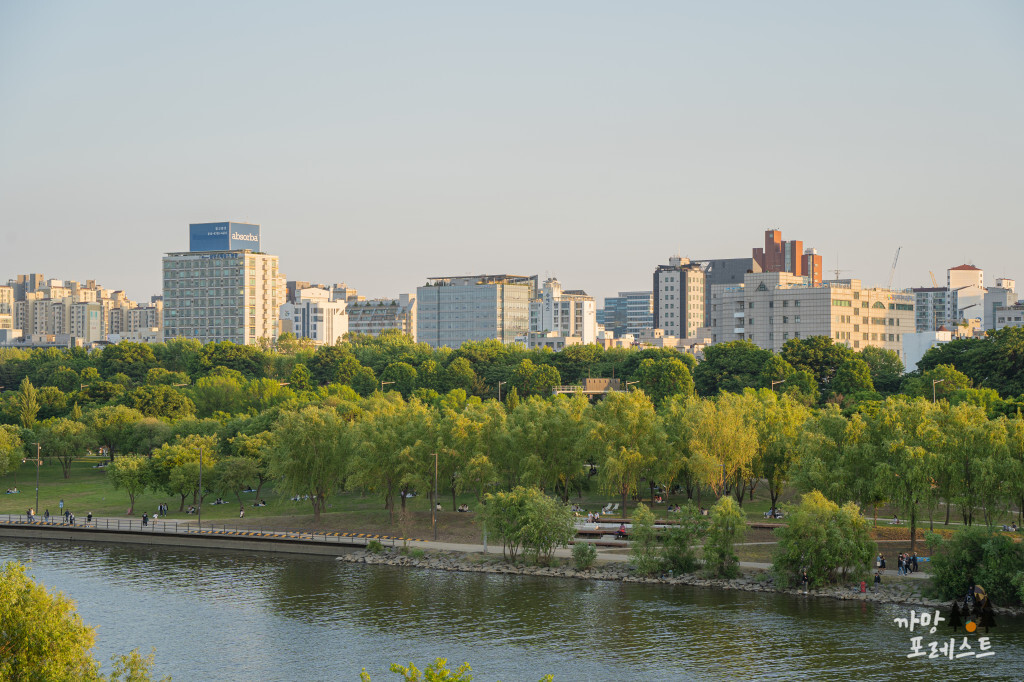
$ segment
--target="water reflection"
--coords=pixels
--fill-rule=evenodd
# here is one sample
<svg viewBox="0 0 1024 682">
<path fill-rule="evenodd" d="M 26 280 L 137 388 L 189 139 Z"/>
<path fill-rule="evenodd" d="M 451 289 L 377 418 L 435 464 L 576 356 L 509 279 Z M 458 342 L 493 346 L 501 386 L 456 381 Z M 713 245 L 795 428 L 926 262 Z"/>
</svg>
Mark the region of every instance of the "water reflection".
<svg viewBox="0 0 1024 682">
<path fill-rule="evenodd" d="M 996 656 L 985 661 L 907 660 L 910 634 L 894 629 L 891 619 L 908 611 L 899 607 L 690 588 L 432 571 L 348 564 L 325 558 L 123 546 L 0 542 L 0 560 L 32 561 L 31 573 L 77 600 L 85 622 L 99 624 L 98 656 L 156 645 L 159 670 L 181 679 L 354 679 L 364 665 L 378 679 L 391 679 L 384 671 L 390 661 L 426 661 L 439 655 L 473 662 L 479 680 L 534 680 L 547 671 L 564 680 L 647 679 L 890 679 L 896 676 L 1018 679 L 1024 666 L 1024 622 L 1003 618 L 992 638 Z"/>
</svg>

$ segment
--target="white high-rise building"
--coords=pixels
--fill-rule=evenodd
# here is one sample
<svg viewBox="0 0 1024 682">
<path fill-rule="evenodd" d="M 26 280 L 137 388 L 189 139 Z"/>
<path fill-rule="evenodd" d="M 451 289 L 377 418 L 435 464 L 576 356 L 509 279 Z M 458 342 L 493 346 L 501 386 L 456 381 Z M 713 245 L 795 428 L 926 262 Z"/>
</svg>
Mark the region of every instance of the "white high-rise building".
<svg viewBox="0 0 1024 682">
<path fill-rule="evenodd" d="M 550 278 L 545 281 L 539 297 L 530 302 L 530 333 L 553 334 L 560 337 L 577 337 L 582 344 L 591 344 L 597 342 L 596 301 L 582 290 L 563 290 L 560 282 L 554 278 Z"/>
<path fill-rule="evenodd" d="M 983 270 L 972 265 L 964 264 L 947 270 L 947 285 L 949 289 L 957 293 L 958 307 L 958 319 L 969 319 L 973 318 L 984 319 L 984 298 L 986 291 Z"/>
<path fill-rule="evenodd" d="M 281 333 L 291 332 L 298 338 L 308 338 L 318 345 L 339 343 L 348 331 L 348 317 L 346 313 L 346 300 L 332 300 L 331 292 L 320 288 L 297 289 L 294 296 L 294 303 L 286 303 L 281 306 Z"/>
<path fill-rule="evenodd" d="M 697 334 L 697 330 L 705 325 L 706 285 L 706 273 L 700 265 L 680 256 L 672 256 L 668 265 L 658 265 L 653 276 L 653 286 L 654 308 L 653 320 L 654 328 L 660 328 L 669 336 L 684 338 L 692 337 Z"/>
</svg>

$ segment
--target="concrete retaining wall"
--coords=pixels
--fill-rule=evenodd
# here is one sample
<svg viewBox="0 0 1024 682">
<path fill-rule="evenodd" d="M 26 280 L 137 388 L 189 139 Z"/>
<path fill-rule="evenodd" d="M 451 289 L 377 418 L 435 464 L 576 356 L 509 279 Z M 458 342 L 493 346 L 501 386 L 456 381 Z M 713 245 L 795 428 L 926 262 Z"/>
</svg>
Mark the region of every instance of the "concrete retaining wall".
<svg viewBox="0 0 1024 682">
<path fill-rule="evenodd" d="M 131 531 L 120 532 L 85 528 L 74 529 L 64 526 L 42 526 L 32 527 L 12 525 L 0 525 L 0 538 L 27 540 L 65 541 L 71 543 L 92 542 L 177 547 L 205 548 L 209 549 L 333 556 L 339 556 L 363 549 L 362 545 L 304 540 L 289 540 L 269 538 L 219 536 L 203 536 L 191 534 L 171 534 Z"/>
</svg>

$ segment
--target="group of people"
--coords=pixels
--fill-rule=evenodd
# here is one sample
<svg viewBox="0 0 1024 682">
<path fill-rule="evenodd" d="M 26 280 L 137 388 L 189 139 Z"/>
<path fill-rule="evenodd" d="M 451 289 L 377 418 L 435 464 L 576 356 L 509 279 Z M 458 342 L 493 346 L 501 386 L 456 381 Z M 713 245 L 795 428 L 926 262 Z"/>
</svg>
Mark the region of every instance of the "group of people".
<svg viewBox="0 0 1024 682">
<path fill-rule="evenodd" d="M 918 571 L 918 556 L 916 552 L 912 553 L 906 552 L 898 555 L 897 564 L 898 575 L 907 575 Z M 876 558 L 876 571 L 875 582 L 880 583 L 880 579 L 881 571 L 886 570 L 886 560 L 883 553 L 879 553 Z"/>
<path fill-rule="evenodd" d="M 458 512 L 469 512 L 470 510 L 468 503 L 464 503 L 458 506 Z"/>
<path fill-rule="evenodd" d="M 19 490 L 15 487 L 16 488 L 9 488 L 6 490 L 6 494 L 14 494 L 22 492 Z"/>
</svg>

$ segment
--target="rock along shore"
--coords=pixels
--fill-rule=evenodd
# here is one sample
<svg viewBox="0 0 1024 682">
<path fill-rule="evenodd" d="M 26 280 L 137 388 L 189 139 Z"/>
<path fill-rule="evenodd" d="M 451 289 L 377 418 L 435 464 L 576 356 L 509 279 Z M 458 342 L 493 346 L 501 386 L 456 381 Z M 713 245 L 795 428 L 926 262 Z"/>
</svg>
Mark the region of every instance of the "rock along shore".
<svg viewBox="0 0 1024 682">
<path fill-rule="evenodd" d="M 581 571 L 569 566 L 548 567 L 513 564 L 470 553 L 445 551 L 425 553 L 421 556 L 412 556 L 389 548 L 379 553 L 360 551 L 336 557 L 341 562 L 417 568 L 445 571 L 533 576 L 569 579 L 610 581 L 651 584 L 686 585 L 704 588 L 805 596 L 803 590 L 777 586 L 770 573 L 761 571 L 744 574 L 734 579 L 703 578 L 695 574 L 648 577 L 637 575 L 629 564 L 616 562 Z M 873 589 L 869 582 L 867 592 L 861 593 L 858 587 L 835 586 L 810 590 L 807 596 L 819 598 L 942 609 L 949 608 L 949 602 L 925 598 L 920 592 L 922 586 L 919 581 L 916 585 L 897 584 L 881 585 Z M 1024 609 L 1008 607 L 994 607 L 995 613 L 1005 615 L 1024 615 Z"/>
</svg>

